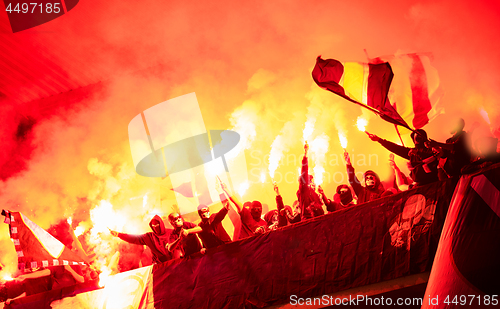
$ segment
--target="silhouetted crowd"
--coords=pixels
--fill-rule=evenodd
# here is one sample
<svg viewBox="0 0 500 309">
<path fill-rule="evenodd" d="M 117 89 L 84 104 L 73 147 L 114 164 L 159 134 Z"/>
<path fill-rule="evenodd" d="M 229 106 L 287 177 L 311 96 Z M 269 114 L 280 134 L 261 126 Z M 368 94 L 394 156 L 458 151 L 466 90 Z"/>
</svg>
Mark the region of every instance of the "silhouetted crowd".
<svg viewBox="0 0 500 309">
<path fill-rule="evenodd" d="M 168 220 L 173 229 L 168 229 L 160 216 L 153 217 L 149 224 L 152 231 L 141 235 L 133 235 L 111 231 L 112 235 L 132 244 L 146 246 L 151 250 L 153 263 L 162 263 L 173 259 L 205 254 L 207 250 L 224 245 L 230 242 L 275 230 L 282 227 L 323 215 L 327 212 L 331 213 L 424 185 L 469 173 L 489 165 L 500 161 L 500 157 L 497 151 L 497 139 L 487 138 L 475 145 L 480 156 L 474 158 L 470 150 L 468 133 L 463 130 L 465 125 L 464 121 L 460 120 L 451 137 L 442 143 L 429 139 L 426 132 L 420 128 L 410 133 L 415 147 L 406 147 L 383 139 L 373 134 L 367 133 L 372 141 L 377 142 L 392 153 L 389 162 L 393 170 L 394 187 L 385 189 L 377 173 L 371 170 L 365 171 L 361 182 L 357 177 L 349 155 L 345 150 L 344 155 L 349 184 L 339 184 L 330 200 L 320 186 L 315 185 L 313 176 L 309 174 L 308 154 L 309 146 L 305 143 L 300 175 L 298 182 L 297 198 L 291 207 L 285 204 L 276 183 L 273 184 L 276 195 L 276 208 L 262 215 L 263 207 L 260 201 L 249 201 L 242 203 L 219 179 L 217 188 L 223 207 L 216 213 L 211 213 L 207 205 L 199 205 L 198 212 L 201 221 L 197 224 L 185 221 L 181 214 L 175 212 L 168 215 Z M 0 285 L 0 301 L 46 291 L 54 288 L 83 282 L 96 278 L 96 273 L 87 267 L 74 267 L 68 265 L 52 267 L 21 275 L 11 282 Z M 238 235 L 232 239 L 224 228 L 222 222 L 230 210 L 231 204 L 238 213 L 241 224 Z M 394 154 L 407 160 L 409 175 L 405 175 L 394 162 Z M 45 278 L 34 285 L 30 279 Z"/>
<path fill-rule="evenodd" d="M 357 178 L 348 153 L 344 153 L 349 185 L 343 184 L 338 186 L 332 199 L 328 198 L 321 186 L 315 185 L 313 176 L 309 174 L 308 157 L 309 145 L 305 143 L 300 175 L 298 182 L 297 198 L 292 207 L 285 205 L 276 183 L 274 183 L 277 209 L 271 210 L 262 216 L 262 204 L 258 201 L 249 201 L 242 204 L 236 196 L 230 193 L 225 184 L 221 182 L 218 188 L 223 206 L 219 212 L 212 214 L 206 205 L 199 205 L 198 211 L 201 221 L 198 225 L 185 221 L 179 213 L 172 213 L 167 217 L 174 231 L 168 233 L 161 218 L 155 215 L 150 224 L 153 231 L 142 235 L 130 235 L 113 231 L 113 235 L 129 242 L 148 246 L 153 253 L 154 262 L 162 262 L 170 259 L 190 256 L 197 253 L 205 254 L 206 250 L 223 245 L 232 241 L 221 222 L 229 212 L 230 203 L 234 206 L 240 217 L 241 227 L 239 234 L 234 236 L 234 240 L 246 238 L 315 217 L 323 215 L 327 212 L 334 212 L 420 186 L 457 176 L 492 163 L 500 161 L 496 149 L 497 143 L 490 144 L 479 149 L 479 157 L 474 159 L 468 145 L 468 134 L 464 131 L 465 121 L 460 120 L 455 130 L 451 131 L 452 137 L 442 143 L 429 139 L 426 132 L 420 128 L 410 133 L 415 147 L 406 147 L 383 139 L 373 134 L 367 133 L 371 140 L 377 142 L 392 153 L 408 160 L 409 176 L 405 175 L 394 162 L 394 154 L 390 158 L 389 163 L 393 170 L 395 179 L 393 187 L 385 189 L 377 173 L 370 170 L 365 172 L 362 182 Z"/>
</svg>

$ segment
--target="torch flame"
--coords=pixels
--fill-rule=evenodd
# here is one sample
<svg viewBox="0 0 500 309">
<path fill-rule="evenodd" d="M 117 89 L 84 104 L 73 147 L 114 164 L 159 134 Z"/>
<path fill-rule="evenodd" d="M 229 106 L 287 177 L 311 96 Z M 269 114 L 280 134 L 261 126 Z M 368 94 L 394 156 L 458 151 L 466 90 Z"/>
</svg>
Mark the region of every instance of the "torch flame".
<svg viewBox="0 0 500 309">
<path fill-rule="evenodd" d="M 338 134 L 340 142 L 341 145 L 343 149 L 346 149 L 347 147 L 347 139 L 343 132 L 340 132 L 339 130 Z"/>
<path fill-rule="evenodd" d="M 304 142 L 308 140 L 308 139 L 311 135 L 314 130 L 315 119 L 309 119 L 305 124 L 305 126 L 303 132 L 303 140 Z"/>
<path fill-rule="evenodd" d="M 489 124 L 491 124 L 488 114 L 485 109 L 481 107 L 479 110 L 479 112 L 482 117 L 485 121 L 486 122 Z"/>
<path fill-rule="evenodd" d="M 111 272 L 111 271 L 108 267 L 104 266 L 101 269 L 102 272 L 99 275 L 99 287 L 103 287 L 108 283 Z"/>
<path fill-rule="evenodd" d="M 240 184 L 238 192 L 240 196 L 243 196 L 249 187 L 249 183 L 247 182 L 243 182 L 245 183 Z"/>
<path fill-rule="evenodd" d="M 313 172 L 316 184 L 321 184 L 323 181 L 323 174 L 326 170 L 322 167 L 326 162 L 326 154 L 328 150 L 329 144 L 329 137 L 323 133 L 312 141 L 310 145 L 310 152 L 314 161 L 314 165 Z"/>
<path fill-rule="evenodd" d="M 81 222 L 75 229 L 74 232 L 75 236 L 78 237 L 82 235 L 86 230 L 86 229 L 82 224 Z"/>
<path fill-rule="evenodd" d="M 72 219 L 70 216 L 67 220 L 67 222 L 71 227 L 72 223 Z"/>
<path fill-rule="evenodd" d="M 323 182 L 323 175 L 325 171 L 325 169 L 321 166 L 317 166 L 313 168 L 314 174 L 314 178 L 316 186 L 317 185 L 321 185 Z"/>
<path fill-rule="evenodd" d="M 7 281 L 11 281 L 15 279 L 9 274 L 7 274 L 3 276 L 2 279 L 2 280 Z"/>
<path fill-rule="evenodd" d="M 366 127 L 368 123 L 368 120 L 364 119 L 366 118 L 359 117 L 358 116 L 357 121 L 356 125 L 358 129 L 358 130 L 363 132 L 366 131 Z M 344 146 L 343 148 L 345 148 Z"/>
</svg>

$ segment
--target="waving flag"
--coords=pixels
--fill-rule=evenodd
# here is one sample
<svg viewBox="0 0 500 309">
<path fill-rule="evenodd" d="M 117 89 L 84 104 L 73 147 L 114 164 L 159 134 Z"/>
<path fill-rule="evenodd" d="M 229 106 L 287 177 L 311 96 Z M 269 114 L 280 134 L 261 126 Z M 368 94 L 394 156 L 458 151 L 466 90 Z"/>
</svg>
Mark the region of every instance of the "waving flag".
<svg viewBox="0 0 500 309">
<path fill-rule="evenodd" d="M 456 296 L 460 297 L 460 304 L 464 304 L 462 294 L 467 296 L 467 305 L 478 308 L 483 306 L 499 304 L 498 295 L 500 288 L 500 269 L 499 264 L 500 256 L 500 169 L 497 165 L 479 174 L 462 176 L 455 190 L 441 235 L 426 290 L 422 308 L 449 308 Z"/>
<path fill-rule="evenodd" d="M 9 224 L 10 237 L 14 243 L 18 259 L 18 267 L 20 270 L 61 265 L 71 265 L 84 264 L 84 259 L 76 253 L 72 251 L 46 231 L 30 220 L 21 213 L 4 210 L 1 213 L 6 217 L 4 223 Z"/>
<path fill-rule="evenodd" d="M 314 81 L 321 87 L 326 89 L 376 113 L 385 120 L 394 124 L 403 126 L 409 129 L 408 125 L 391 105 L 388 99 L 388 93 L 394 75 L 390 65 L 386 63 L 369 64 L 353 62 L 342 62 L 332 59 L 324 59 L 318 57 L 314 68 L 312 74 Z"/>
<path fill-rule="evenodd" d="M 378 64 L 386 62 L 390 63 L 394 76 L 388 95 L 390 101 L 399 114 L 407 123 L 412 124 L 415 129 L 421 128 L 438 115 L 444 111 L 439 106 L 439 102 L 443 92 L 437 70 L 431 64 L 431 55 L 422 53 L 413 53 L 411 54 L 399 54 L 371 59 L 369 63 Z"/>
</svg>

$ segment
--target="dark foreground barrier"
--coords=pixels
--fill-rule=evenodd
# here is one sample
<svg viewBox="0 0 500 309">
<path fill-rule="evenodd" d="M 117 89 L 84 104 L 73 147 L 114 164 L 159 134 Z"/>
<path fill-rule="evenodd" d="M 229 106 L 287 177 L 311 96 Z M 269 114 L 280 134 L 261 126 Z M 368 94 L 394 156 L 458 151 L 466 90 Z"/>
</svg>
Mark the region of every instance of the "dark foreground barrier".
<svg viewBox="0 0 500 309">
<path fill-rule="evenodd" d="M 302 298 L 319 296 L 409 275 L 425 272 L 430 270 L 454 187 L 454 182 L 450 180 L 432 184 L 285 227 L 276 231 L 242 240 L 208 251 L 205 256 L 167 262 L 154 267 L 140 304 L 140 308 L 241 308 L 247 306 L 263 307 L 271 305 L 289 303 L 291 294 Z"/>
</svg>

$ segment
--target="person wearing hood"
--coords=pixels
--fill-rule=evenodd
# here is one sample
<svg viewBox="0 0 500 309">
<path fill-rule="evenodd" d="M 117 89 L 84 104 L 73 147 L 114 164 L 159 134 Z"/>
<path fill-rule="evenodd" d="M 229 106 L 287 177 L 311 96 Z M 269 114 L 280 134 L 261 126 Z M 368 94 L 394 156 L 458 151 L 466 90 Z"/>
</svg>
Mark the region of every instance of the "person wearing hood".
<svg viewBox="0 0 500 309">
<path fill-rule="evenodd" d="M 338 186 L 336 190 L 336 194 L 334 195 L 333 200 L 328 199 L 320 185 L 318 188 L 318 190 L 322 197 L 323 201 L 326 206 L 328 212 L 333 212 L 350 207 L 354 205 L 353 196 L 351 190 L 347 184 L 343 184 Z"/>
<path fill-rule="evenodd" d="M 447 139 L 445 143 L 441 143 L 430 139 L 427 145 L 434 148 L 440 149 L 440 161 L 443 162 L 442 166 L 447 176 L 452 177 L 460 175 L 463 167 L 471 163 L 472 158 L 472 154 L 469 148 L 469 138 L 468 133 L 463 130 L 465 126 L 465 121 L 460 118 L 454 127 L 450 132 L 453 136 Z"/>
<path fill-rule="evenodd" d="M 384 192 L 384 188 L 382 184 L 378 175 L 373 171 L 369 170 L 364 173 L 364 187 L 360 182 L 356 176 L 355 171 L 351 163 L 349 155 L 347 151 L 344 152 L 344 157 L 346 164 L 347 171 L 349 183 L 353 189 L 358 199 L 357 202 L 359 204 L 371 201 L 380 198 Z"/>
<path fill-rule="evenodd" d="M 183 217 L 178 213 L 174 212 L 174 213 L 169 214 L 168 218 L 169 222 L 174 229 L 170 235 L 168 244 L 165 246 L 168 251 L 172 253 L 174 258 L 187 257 L 195 253 L 199 252 L 204 253 L 202 246 L 196 234 L 201 232 L 202 228 L 191 222 L 184 221 Z"/>
<path fill-rule="evenodd" d="M 319 196 L 315 190 L 315 185 L 313 182 L 313 176 L 309 174 L 308 159 L 307 155 L 309 147 L 306 141 L 304 148 L 305 152 L 302 161 L 301 174 L 299 178 L 299 189 L 296 194 L 300 205 L 301 213 L 301 219 L 308 219 L 319 216 L 324 214 L 321 200 Z"/>
<path fill-rule="evenodd" d="M 425 185 L 439 180 L 438 173 L 438 160 L 433 150 L 425 145 L 428 140 L 427 133 L 421 129 L 417 129 L 411 133 L 411 137 L 414 143 L 415 147 L 411 148 L 399 145 L 383 139 L 373 134 L 367 133 L 371 140 L 378 142 L 385 148 L 391 152 L 410 161 L 409 162 L 410 176 L 417 185 Z"/>
<path fill-rule="evenodd" d="M 221 187 L 223 191 L 224 191 L 231 201 L 234 204 L 241 219 L 241 228 L 239 237 L 236 239 L 241 239 L 249 237 L 258 234 L 262 233 L 265 231 L 267 224 L 261 217 L 262 215 L 262 204 L 258 201 L 253 201 L 248 208 L 243 206 L 239 200 L 235 196 L 228 193 L 226 186 L 222 182 Z"/>
<path fill-rule="evenodd" d="M 275 182 L 273 185 L 276 196 L 277 212 L 276 221 L 274 221 L 274 212 L 271 216 L 271 211 L 266 214 L 264 220 L 268 223 L 268 227 L 276 222 L 276 228 L 286 226 L 290 223 L 291 224 L 300 221 L 300 211 L 294 213 L 290 206 L 285 206 L 283 200 L 282 196 L 280 195 L 279 188 Z M 267 215 L 267 220 L 266 218 Z M 297 202 L 298 205 L 298 201 Z"/>
<path fill-rule="evenodd" d="M 228 213 L 229 209 L 229 202 L 225 196 L 221 198 L 223 207 L 220 211 L 215 214 L 210 214 L 209 206 L 203 205 L 198 205 L 198 213 L 202 221 L 197 225 L 203 230 L 197 234 L 202 241 L 205 248 L 212 248 L 231 242 L 231 238 L 230 237 L 222 225 L 222 221 Z"/>
<path fill-rule="evenodd" d="M 164 247 L 168 242 L 170 234 L 168 230 L 166 229 L 163 221 L 160 216 L 156 215 L 151 219 L 149 224 L 152 230 L 153 231 L 143 234 L 139 235 L 135 235 L 120 233 L 110 230 L 111 235 L 119 238 L 129 243 L 139 245 L 145 245 L 151 250 L 152 254 L 152 262 L 155 264 L 165 262 L 171 259 L 172 257 L 171 253 Z"/>
</svg>

